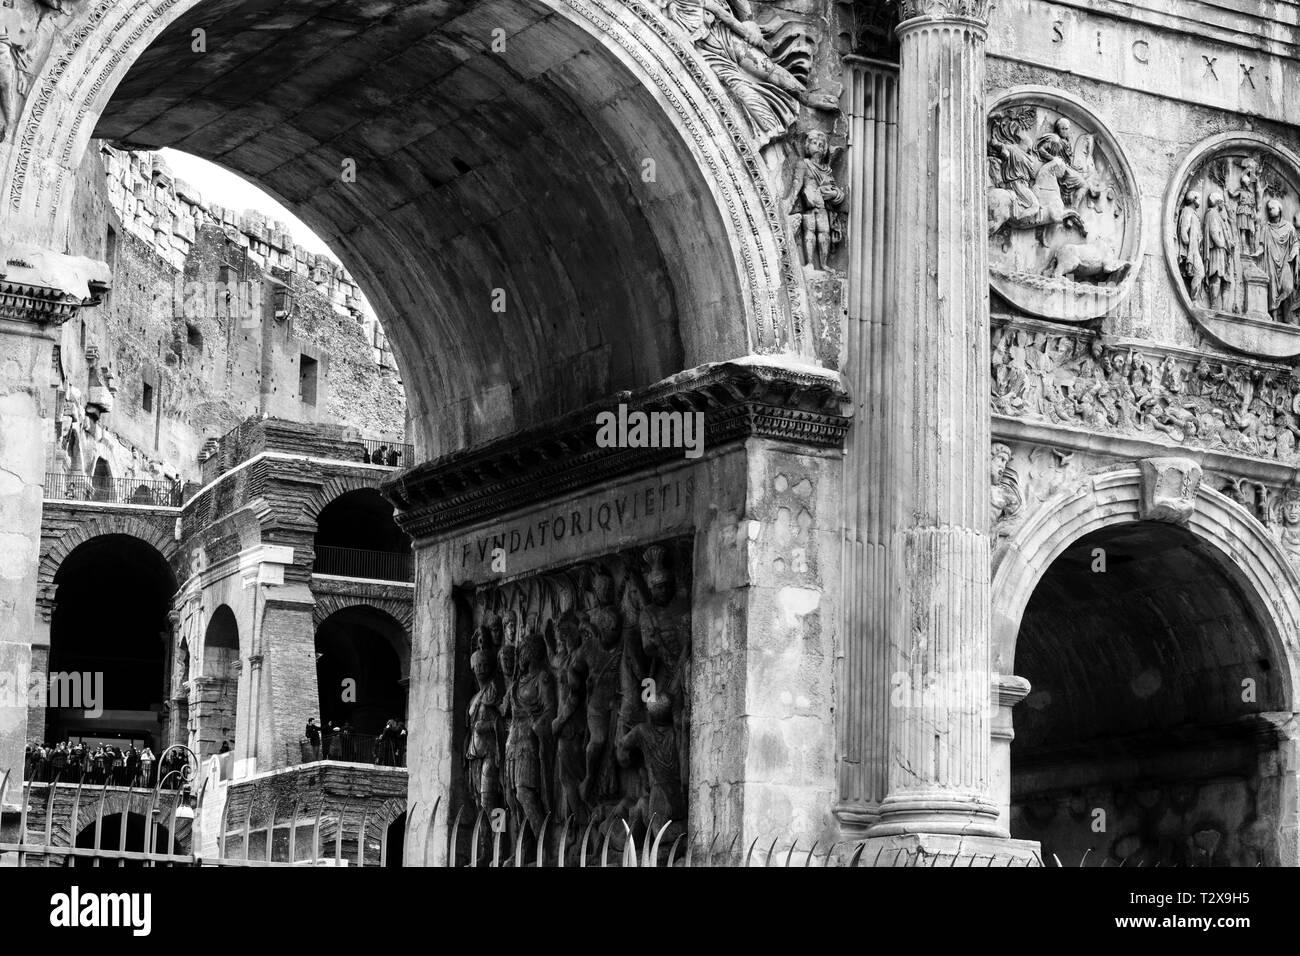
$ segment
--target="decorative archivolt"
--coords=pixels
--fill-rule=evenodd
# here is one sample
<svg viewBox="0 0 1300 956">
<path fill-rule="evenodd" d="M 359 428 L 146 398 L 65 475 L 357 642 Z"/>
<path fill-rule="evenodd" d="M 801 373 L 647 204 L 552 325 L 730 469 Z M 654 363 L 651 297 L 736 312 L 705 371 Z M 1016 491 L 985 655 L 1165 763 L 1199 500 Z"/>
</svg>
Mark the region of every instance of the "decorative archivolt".
<svg viewBox="0 0 1300 956">
<path fill-rule="evenodd" d="M 991 668 L 998 673 L 1013 673 L 1017 638 L 1023 613 L 1042 575 L 1071 544 L 1086 535 L 1105 528 L 1143 520 L 1160 520 L 1163 513 L 1150 504 L 1162 486 L 1152 483 L 1150 472 L 1162 473 L 1159 465 L 1147 468 L 1147 478 L 1139 466 L 1109 471 L 1080 479 L 1029 511 L 993 555 Z M 1300 578 L 1273 537 L 1246 509 L 1204 482 L 1189 482 L 1174 510 L 1180 523 L 1215 552 L 1225 568 L 1242 583 L 1245 596 L 1264 628 L 1274 664 L 1280 668 L 1289 706 L 1297 699 L 1297 639 L 1300 634 Z M 1191 475 L 1191 467 L 1173 470 Z"/>
</svg>

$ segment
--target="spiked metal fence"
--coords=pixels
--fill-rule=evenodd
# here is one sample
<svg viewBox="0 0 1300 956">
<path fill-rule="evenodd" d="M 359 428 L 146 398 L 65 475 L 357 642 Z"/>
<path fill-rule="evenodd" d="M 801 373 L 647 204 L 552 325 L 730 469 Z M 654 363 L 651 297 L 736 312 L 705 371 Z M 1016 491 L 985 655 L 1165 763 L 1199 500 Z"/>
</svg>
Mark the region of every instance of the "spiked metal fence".
<svg viewBox="0 0 1300 956">
<path fill-rule="evenodd" d="M 664 838 L 673 827 L 672 821 L 656 827 L 653 819 L 639 845 L 626 820 L 610 819 L 602 835 L 597 828 L 602 821 L 592 818 L 582 827 L 574 814 L 555 822 L 549 814 L 543 821 L 536 839 L 532 839 L 532 827 L 523 822 L 513 836 L 493 827 L 486 812 L 478 811 L 471 828 L 462 806 L 448 828 L 445 858 L 452 867 L 687 867 L 830 867 L 914 867 L 923 866 L 1042 867 L 1042 857 L 1028 858 L 1003 854 L 937 854 L 903 848 L 888 850 L 880 847 L 867 856 L 867 841 L 838 841 L 828 844 L 819 854 L 819 840 L 800 850 L 798 839 L 784 846 L 779 836 L 769 840 L 753 838 L 746 849 L 737 834 L 727 841 L 716 831 L 705 840 L 704 835 L 681 830 L 668 842 Z M 435 802 L 428 826 L 432 834 L 439 803 Z M 621 845 L 610 852 L 617 834 Z M 460 839 L 468 831 L 468 841 Z"/>
<path fill-rule="evenodd" d="M 785 845 L 780 837 L 752 839 L 746 848 L 738 836 L 677 830 L 671 840 L 665 839 L 674 824 L 652 825 L 639 842 L 626 821 L 614 818 L 600 832 L 600 821 L 592 817 L 583 826 L 574 814 L 561 821 L 546 817 L 537 836 L 526 822 L 512 834 L 493 827 L 489 814 L 459 809 L 451 820 L 438 820 L 443 798 L 436 799 L 424 825 L 425 848 L 445 828 L 444 858 L 450 867 L 592 867 L 611 868 L 702 867 L 960 867 L 1067 867 L 1055 853 L 1047 857 L 976 853 L 927 852 L 913 848 L 869 849 L 867 841 L 837 841 L 823 846 L 816 840 L 803 849 L 797 839 Z M 23 786 L 17 842 L 0 842 L 0 866 L 14 853 L 19 866 L 69 866 L 79 859 L 91 859 L 94 866 L 138 864 L 146 866 L 369 866 L 367 851 L 377 841 L 368 838 L 371 815 L 365 812 L 350 833 L 340 817 L 327 820 L 323 805 L 316 813 L 305 858 L 298 858 L 300 820 L 295 817 L 279 819 L 277 806 L 268 822 L 254 826 L 252 802 L 240 827 L 221 826 L 215 858 L 178 850 L 177 820 L 183 792 L 154 790 L 146 818 L 147 837 L 144 851 L 126 849 L 126 826 L 121 827 L 116 848 L 101 844 L 102 825 L 110 796 L 148 795 L 150 790 L 77 784 L 70 819 L 75 822 L 84 797 L 95 809 L 94 847 L 59 845 L 53 840 L 55 788 L 71 784 L 27 784 Z M 287 859 L 250 859 L 250 846 L 263 835 L 267 856 L 273 856 L 274 834 L 288 827 Z M 158 849 L 153 816 L 163 795 L 169 798 L 168 849 Z M 1074 866 L 1099 868 L 1148 865 L 1149 860 L 1115 862 L 1088 849 Z M 44 799 L 43 833 L 30 834 L 28 824 L 33 794 Z M 381 826 L 377 835 L 379 866 L 387 866 L 393 857 L 389 827 Z M 409 807 L 399 836 L 404 847 L 420 815 L 418 802 Z M 0 807 L 4 806 L 10 775 L 0 776 Z M 325 836 L 325 823 L 335 823 L 332 837 Z M 203 790 L 199 791 L 197 816 L 203 806 Z"/>
</svg>

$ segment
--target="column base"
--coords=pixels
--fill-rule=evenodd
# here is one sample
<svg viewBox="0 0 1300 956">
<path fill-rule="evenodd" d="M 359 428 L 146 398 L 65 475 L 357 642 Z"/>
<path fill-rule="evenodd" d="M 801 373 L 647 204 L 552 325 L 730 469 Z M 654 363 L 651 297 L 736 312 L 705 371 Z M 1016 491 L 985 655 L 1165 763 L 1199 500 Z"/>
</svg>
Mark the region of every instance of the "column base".
<svg viewBox="0 0 1300 956">
<path fill-rule="evenodd" d="M 1040 843 L 1035 841 L 983 836 L 967 836 L 943 833 L 906 833 L 886 836 L 871 836 L 866 839 L 858 865 L 865 867 L 1041 867 Z M 855 845 L 850 852 L 857 852 Z"/>
<path fill-rule="evenodd" d="M 869 830 L 872 838 L 908 834 L 944 834 L 1009 839 L 1009 832 L 999 825 L 999 808 L 995 803 L 978 794 L 937 790 L 911 792 L 889 795 L 880 805 L 878 822 Z"/>
</svg>

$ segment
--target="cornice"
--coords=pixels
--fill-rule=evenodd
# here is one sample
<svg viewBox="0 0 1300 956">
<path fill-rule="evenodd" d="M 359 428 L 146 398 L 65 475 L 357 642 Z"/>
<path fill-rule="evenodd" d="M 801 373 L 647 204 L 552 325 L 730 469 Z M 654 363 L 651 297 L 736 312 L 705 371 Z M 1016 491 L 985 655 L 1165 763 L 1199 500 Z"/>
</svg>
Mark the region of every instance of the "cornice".
<svg viewBox="0 0 1300 956">
<path fill-rule="evenodd" d="M 477 448 L 459 451 L 398 474 L 380 489 L 396 506 L 398 524 L 415 539 L 470 524 L 491 515 L 554 498 L 635 472 L 683 460 L 683 448 L 602 448 L 597 446 L 597 415 L 626 405 L 629 412 L 703 412 L 705 453 L 752 437 L 791 442 L 819 449 L 841 449 L 850 423 L 851 404 L 840 376 L 819 368 L 742 360 L 701 366 L 640 391 L 623 392 L 552 421 L 504 437 Z"/>
</svg>

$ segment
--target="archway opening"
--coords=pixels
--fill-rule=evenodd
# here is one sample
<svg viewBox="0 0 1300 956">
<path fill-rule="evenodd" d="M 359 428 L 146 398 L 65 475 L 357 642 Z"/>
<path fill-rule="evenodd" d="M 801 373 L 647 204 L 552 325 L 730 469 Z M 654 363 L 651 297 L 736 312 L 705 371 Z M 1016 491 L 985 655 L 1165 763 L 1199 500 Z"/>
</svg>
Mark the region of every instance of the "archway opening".
<svg viewBox="0 0 1300 956">
<path fill-rule="evenodd" d="M 397 763 L 399 756 L 391 739 L 378 741 L 389 721 L 406 722 L 406 700 L 405 673 L 409 660 L 409 639 L 400 623 L 384 612 L 368 606 L 352 606 L 337 611 L 322 622 L 316 633 L 317 674 L 321 717 L 325 729 L 324 758 L 371 763 Z"/>
<path fill-rule="evenodd" d="M 129 812 L 124 814 L 119 812 L 104 815 L 98 823 L 92 822 L 81 829 L 76 838 L 75 846 L 80 849 L 96 849 L 116 852 L 120 847 L 128 852 L 148 852 L 150 836 L 144 814 Z M 180 838 L 172 839 L 166 825 L 157 821 L 152 836 L 152 852 L 180 854 L 185 852 Z M 127 868 L 144 867 L 143 861 L 137 860 L 113 861 L 111 865 L 121 865 Z M 97 865 L 93 857 L 77 856 L 74 865 L 78 867 Z M 125 841 L 123 844 L 123 826 L 125 826 Z M 101 860 L 98 865 L 110 865 Z"/>
<path fill-rule="evenodd" d="M 92 481 L 93 499 L 99 501 L 114 501 L 113 488 L 113 478 L 111 467 L 105 458 L 97 458 L 93 468 Z"/>
<path fill-rule="evenodd" d="M 1055 854 L 1065 866 L 1078 863 L 1090 849 L 1095 862 L 1189 865 L 1252 865 L 1277 862 L 1278 809 L 1285 793 L 1276 755 L 1278 739 L 1268 715 L 1285 709 L 1285 689 L 1273 648 L 1280 646 L 1270 626 L 1256 610 L 1260 603 L 1239 571 L 1214 548 L 1183 527 L 1153 522 L 1131 522 L 1093 532 L 1072 543 L 1044 572 L 1025 610 L 1015 648 L 1015 673 L 1029 680 L 1033 690 L 1014 712 L 1010 819 L 1013 836 L 1041 841 L 1045 860 Z"/>
<path fill-rule="evenodd" d="M 391 821 L 387 828 L 386 837 L 385 866 L 399 868 L 403 866 L 407 818 L 407 813 L 403 812 Z"/>
<path fill-rule="evenodd" d="M 375 488 L 362 488 L 340 495 L 323 508 L 318 516 L 314 547 L 313 573 L 367 579 L 409 582 L 413 580 L 413 563 L 410 539 L 397 525 L 393 515 L 393 506 Z"/>
<path fill-rule="evenodd" d="M 223 603 L 211 616 L 204 637 L 202 674 L 197 688 L 192 692 L 189 713 L 197 726 L 196 748 L 201 760 L 220 751 L 225 744 L 233 751 L 238 701 L 238 686 L 240 655 L 238 625 L 232 609 Z"/>
<path fill-rule="evenodd" d="M 766 337 L 785 335 L 783 275 L 772 217 L 760 196 L 754 155 L 742 158 L 737 144 L 659 36 L 647 25 L 588 22 L 582 12 L 543 0 L 485 0 L 474 4 L 428 0 L 364 10 L 343 2 L 286 15 L 251 0 L 204 0 L 174 18 L 121 77 L 99 117 L 93 135 L 128 146 L 178 149 L 218 164 L 258 184 L 304 220 L 356 276 L 396 348 L 414 424 L 430 457 L 506 434 L 708 361 L 734 358 L 752 352 L 750 317 L 762 312 Z M 196 34 L 221 56 L 193 56 Z"/>
<path fill-rule="evenodd" d="M 167 640 L 170 630 L 168 615 L 177 585 L 170 566 L 158 551 L 142 540 L 122 533 L 95 537 L 74 549 L 63 561 L 55 575 L 56 603 L 51 622 L 48 699 L 45 714 L 46 742 L 82 740 L 89 744 L 108 743 L 125 749 L 131 744 L 156 746 L 162 718 Z"/>
</svg>

